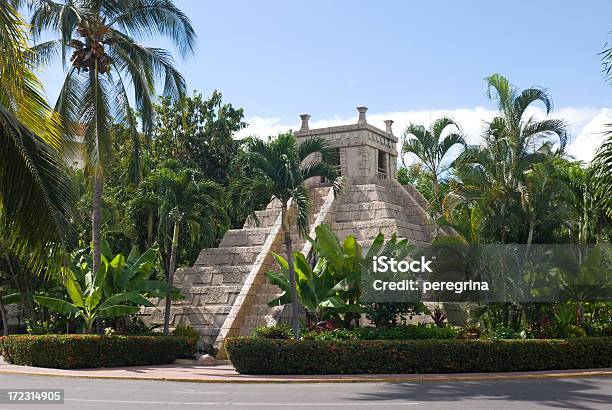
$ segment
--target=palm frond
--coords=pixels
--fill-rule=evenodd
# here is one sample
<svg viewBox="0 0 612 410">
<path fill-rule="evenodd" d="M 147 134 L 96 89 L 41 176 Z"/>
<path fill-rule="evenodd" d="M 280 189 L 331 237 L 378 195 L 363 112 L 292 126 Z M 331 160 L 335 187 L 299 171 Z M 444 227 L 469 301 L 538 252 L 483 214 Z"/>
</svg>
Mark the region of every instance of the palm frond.
<svg viewBox="0 0 612 410">
<path fill-rule="evenodd" d="M 315 137 L 302 141 L 298 145 L 298 155 L 300 162 L 305 160 L 309 156 L 313 154 L 317 153 L 321 154 L 323 161 L 330 163 L 334 160 L 333 156 L 334 152 L 331 148 L 327 140 L 321 137 Z"/>
<path fill-rule="evenodd" d="M 173 42 L 183 57 L 194 52 L 196 47 L 196 35 L 189 18 L 169 0 L 124 0 L 113 3 L 113 8 L 107 8 L 107 14 L 111 19 L 108 25 L 118 27 L 130 35 L 142 38 L 147 38 L 158 35 L 164 36 Z"/>
</svg>

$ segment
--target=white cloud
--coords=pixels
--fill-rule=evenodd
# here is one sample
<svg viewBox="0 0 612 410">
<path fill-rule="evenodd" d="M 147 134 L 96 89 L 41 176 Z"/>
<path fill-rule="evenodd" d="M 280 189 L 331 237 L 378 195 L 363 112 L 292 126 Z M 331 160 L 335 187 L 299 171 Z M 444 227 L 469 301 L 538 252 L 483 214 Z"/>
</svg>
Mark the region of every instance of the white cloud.
<svg viewBox="0 0 612 410">
<path fill-rule="evenodd" d="M 394 120 L 393 128 L 396 135 L 400 135 L 409 123 L 423 124 L 427 126 L 434 120 L 444 115 L 451 117 L 459 123 L 470 144 L 478 144 L 481 140 L 481 134 L 484 122 L 491 120 L 497 112 L 477 105 L 477 107 L 445 110 L 390 112 L 382 113 L 368 112 L 367 118 L 369 123 L 381 129 L 385 129 L 384 120 L 390 119 Z M 566 107 L 554 111 L 549 117 L 563 119 L 568 123 L 570 131 L 570 139 L 567 150 L 568 154 L 580 160 L 590 161 L 603 140 L 604 125 L 612 122 L 612 108 L 582 108 Z M 252 117 L 246 119 L 250 126 L 236 134 L 236 138 L 243 138 L 249 135 L 264 137 L 293 129 L 299 129 L 300 121 L 296 114 L 296 121 L 292 123 L 284 122 L 278 117 Z M 310 129 L 354 123 L 357 119 L 357 112 L 354 116 L 349 118 L 335 117 L 319 120 L 311 118 Z M 529 114 L 539 118 L 545 118 L 544 109 L 537 107 L 529 110 Z"/>
</svg>

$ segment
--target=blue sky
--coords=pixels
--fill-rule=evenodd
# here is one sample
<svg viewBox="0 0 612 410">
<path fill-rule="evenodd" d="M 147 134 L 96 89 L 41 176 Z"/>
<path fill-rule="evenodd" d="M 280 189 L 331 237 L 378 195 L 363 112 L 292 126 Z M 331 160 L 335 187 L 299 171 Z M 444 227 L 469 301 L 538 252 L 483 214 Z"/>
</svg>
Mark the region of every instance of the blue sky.
<svg viewBox="0 0 612 410">
<path fill-rule="evenodd" d="M 558 116 L 563 115 L 571 126 L 578 157 L 587 159 L 597 141 L 596 135 L 601 122 L 612 118 L 612 88 L 603 81 L 598 53 L 608 39 L 612 39 L 612 1 L 384 1 L 242 1 L 216 1 L 176 0 L 177 5 L 190 17 L 199 37 L 197 54 L 185 61 L 178 59 L 177 63 L 187 80 L 189 88 L 208 94 L 215 88 L 223 93 L 225 101 L 244 108 L 247 120 L 251 125 L 247 133 L 268 134 L 299 125 L 298 113 L 309 112 L 315 125 L 356 120 L 355 106 L 365 105 L 370 108 L 368 115 L 376 123 L 391 115 L 396 121 L 396 134 L 409 122 L 426 122 L 445 112 L 463 123 L 465 132 L 477 134 L 482 122 L 492 115 L 493 105 L 486 99 L 483 78 L 495 72 L 504 74 L 521 89 L 535 84 L 547 87 L 553 96 Z M 53 67 L 43 75 L 50 99 L 54 101 L 62 76 L 60 66 Z M 157 40 L 146 44 L 168 46 L 165 41 Z M 584 152 L 584 145 L 593 145 Z"/>
</svg>

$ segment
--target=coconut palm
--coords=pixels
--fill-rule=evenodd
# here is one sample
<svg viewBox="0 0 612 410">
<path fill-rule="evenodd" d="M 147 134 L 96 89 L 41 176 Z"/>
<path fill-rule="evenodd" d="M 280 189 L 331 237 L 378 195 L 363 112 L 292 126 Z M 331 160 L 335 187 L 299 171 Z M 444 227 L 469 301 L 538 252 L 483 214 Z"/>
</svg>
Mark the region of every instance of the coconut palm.
<svg viewBox="0 0 612 410">
<path fill-rule="evenodd" d="M 594 177 L 596 189 L 596 196 L 598 204 L 607 215 L 608 217 L 612 218 L 612 134 L 612 129 L 607 134 L 607 139 L 602 145 L 597 152 L 593 162 Z M 612 128 L 612 124 L 608 126 Z"/>
<path fill-rule="evenodd" d="M 456 145 L 465 146 L 466 144 L 465 139 L 458 124 L 448 117 L 443 117 L 438 119 L 427 129 L 422 125 L 410 124 L 404 132 L 405 140 L 402 147 L 402 153 L 405 154 L 409 153 L 415 155 L 423 164 L 426 168 L 432 180 L 435 199 L 436 212 L 441 210 L 441 199 L 439 179 L 441 174 L 445 173 L 450 168 L 450 163 L 446 164 L 443 163 L 444 159 L 450 150 Z M 449 132 L 443 138 L 442 134 L 449 128 L 454 128 L 455 132 Z"/>
<path fill-rule="evenodd" d="M 148 39 L 157 35 L 170 39 L 183 56 L 193 52 L 195 45 L 195 33 L 188 18 L 169 0 L 67 0 L 59 2 L 48 0 L 31 0 L 26 2 L 30 6 L 32 34 L 36 40 L 43 32 L 56 32 L 59 38 L 38 44 L 34 47 L 38 60 L 44 62 L 59 56 L 64 63 L 69 60 L 66 75 L 55 108 L 65 121 L 70 136 L 83 136 L 85 168 L 94 178 L 92 220 L 92 232 L 94 273 L 98 270 L 100 263 L 101 208 L 105 167 L 111 159 L 112 149 L 110 128 L 113 122 L 125 123 L 132 132 L 136 147 L 139 143 L 135 121 L 128 97 L 128 86 L 132 87 L 136 110 L 141 112 L 142 125 L 146 134 L 151 131 L 156 80 L 164 83 L 163 93 L 176 99 L 185 92 L 185 81 L 174 66 L 171 54 L 166 50 L 142 45 L 139 40 Z"/>
<path fill-rule="evenodd" d="M 499 115 L 486 125 L 484 135 L 484 144 L 480 146 L 468 147 L 454 163 L 459 182 L 455 188 L 444 201 L 447 215 L 458 204 L 465 201 L 476 201 L 488 210 L 483 214 L 489 215 L 490 223 L 501 233 L 499 239 L 505 244 L 510 219 L 517 216 L 521 209 L 521 194 L 525 191 L 526 179 L 534 165 L 546 161 L 563 153 L 567 140 L 566 124 L 562 120 L 549 118 L 539 121 L 527 112 L 528 108 L 537 101 L 544 103 L 546 114 L 552 111 L 552 100 L 545 89 L 538 87 L 533 87 L 520 92 L 504 77 L 498 74 L 494 74 L 486 79 L 488 88 L 487 95 L 498 105 Z M 515 225 L 525 225 L 525 221 L 517 220 Z"/>
<path fill-rule="evenodd" d="M 166 270 L 168 287 L 164 320 L 164 333 L 167 334 L 169 330 L 170 312 L 172 297 L 171 291 L 173 284 L 177 261 L 180 235 L 184 228 L 188 228 L 192 238 L 197 238 L 202 230 L 201 223 L 224 217 L 219 200 L 222 194 L 222 186 L 204 178 L 200 172 L 194 169 L 184 168 L 179 168 L 177 163 L 170 161 L 154 171 L 139 185 L 138 197 L 130 206 L 135 209 L 149 209 L 155 207 L 159 216 L 158 233 L 158 241 L 163 246 L 162 253 L 169 256 L 169 260 L 163 262 Z"/>
<path fill-rule="evenodd" d="M 13 255 L 29 265 L 30 270 L 39 271 L 47 264 L 50 255 L 56 255 L 63 245 L 70 243 L 73 236 L 73 228 L 75 195 L 62 165 L 62 141 L 59 121 L 45 101 L 42 92 L 42 86 L 33 73 L 34 66 L 31 60 L 31 50 L 27 47 L 26 24 L 8 0 L 0 0 L 0 242 L 0 246 L 9 249 Z"/>
<path fill-rule="evenodd" d="M 293 134 L 288 132 L 266 142 L 252 137 L 245 142 L 245 151 L 238 159 L 247 176 L 240 184 L 238 190 L 241 194 L 241 201 L 254 217 L 254 205 L 266 200 L 277 199 L 281 205 L 282 227 L 289 274 L 292 312 L 292 326 L 295 338 L 299 339 L 300 332 L 298 317 L 298 304 L 291 232 L 292 227 L 295 223 L 301 235 L 306 235 L 309 225 L 309 213 L 311 205 L 305 181 L 314 177 L 323 177 L 332 184 L 336 193 L 340 187 L 340 181 L 333 166 L 333 152 L 324 138 L 311 138 L 299 143 Z M 318 154 L 320 160 L 316 159 Z"/>
</svg>

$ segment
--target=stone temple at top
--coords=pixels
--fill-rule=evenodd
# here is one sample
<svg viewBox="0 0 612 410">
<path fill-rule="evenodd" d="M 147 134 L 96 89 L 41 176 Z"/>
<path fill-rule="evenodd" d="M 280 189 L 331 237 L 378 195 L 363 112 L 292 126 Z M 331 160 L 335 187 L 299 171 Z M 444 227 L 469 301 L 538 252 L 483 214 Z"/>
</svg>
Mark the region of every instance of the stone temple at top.
<svg viewBox="0 0 612 410">
<path fill-rule="evenodd" d="M 401 185 L 396 179 L 398 138 L 392 132 L 392 120 L 385 121 L 386 131 L 368 124 L 366 117 L 367 107 L 358 107 L 357 123 L 310 130 L 308 113 L 301 115 L 301 128 L 294 133 L 299 142 L 314 137 L 326 138 L 333 149 L 337 150 L 337 168 L 343 179 L 342 191 L 335 195 L 330 185 L 323 180 L 311 180 L 307 182 L 310 188 L 312 207 L 310 218 L 310 236 L 315 237 L 314 227 L 326 222 L 341 239 L 352 234 L 365 248 L 381 231 L 387 238 L 394 233 L 417 245 L 430 244 L 434 235 L 429 221 L 427 200 L 412 186 Z M 201 342 L 216 348 L 220 357 L 224 355 L 223 342 L 227 337 L 249 335 L 256 326 L 272 325 L 286 319 L 290 310 L 283 307 L 269 307 L 267 303 L 282 293 L 278 287 L 269 283 L 265 273 L 275 267 L 272 252 L 283 253 L 280 208 L 278 201 L 271 201 L 265 210 L 257 211 L 259 225 L 248 219 L 242 228 L 227 231 L 218 248 L 202 249 L 193 267 L 177 269 L 174 282 L 186 296 L 184 300 L 172 303 L 170 321 L 172 327 L 182 324 L 190 325 L 199 331 L 202 336 Z M 163 300 L 158 307 L 144 308 L 143 317 L 148 324 L 162 324 L 164 315 Z M 311 245 L 294 232 L 294 249 L 308 256 Z"/>
</svg>

